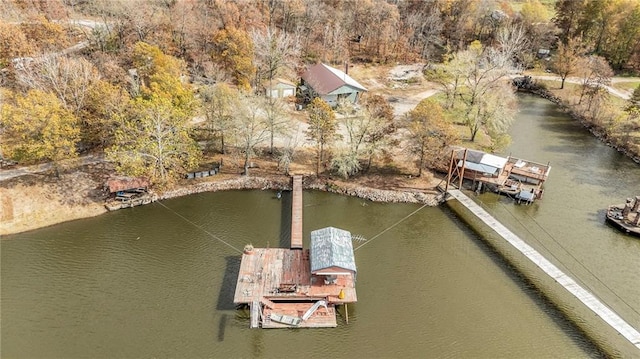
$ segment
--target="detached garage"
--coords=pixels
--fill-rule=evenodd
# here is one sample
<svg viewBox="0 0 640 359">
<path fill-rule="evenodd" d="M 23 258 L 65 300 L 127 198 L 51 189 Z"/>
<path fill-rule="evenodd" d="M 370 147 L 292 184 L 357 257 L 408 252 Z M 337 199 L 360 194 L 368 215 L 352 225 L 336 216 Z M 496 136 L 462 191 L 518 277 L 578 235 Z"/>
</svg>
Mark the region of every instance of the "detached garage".
<svg viewBox="0 0 640 359">
<path fill-rule="evenodd" d="M 268 83 L 265 90 L 266 90 L 267 97 L 276 98 L 280 98 L 291 97 L 296 95 L 296 85 L 289 81 L 279 78 Z"/>
</svg>

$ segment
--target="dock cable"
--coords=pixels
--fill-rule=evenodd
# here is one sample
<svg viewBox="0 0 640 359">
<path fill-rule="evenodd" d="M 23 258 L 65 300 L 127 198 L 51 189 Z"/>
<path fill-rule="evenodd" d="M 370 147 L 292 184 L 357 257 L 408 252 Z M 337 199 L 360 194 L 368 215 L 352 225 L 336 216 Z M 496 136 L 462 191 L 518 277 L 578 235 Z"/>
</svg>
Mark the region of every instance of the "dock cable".
<svg viewBox="0 0 640 359">
<path fill-rule="evenodd" d="M 605 283 L 594 273 L 580 261 L 568 250 L 550 233 L 542 226 L 532 216 L 527 213 L 524 214 L 531 219 L 537 226 L 577 263 L 611 293 L 623 303 L 633 312 L 640 316 L 640 312 L 637 310 L 621 297 L 610 287 Z M 547 251 L 556 261 L 558 263 L 566 270 L 573 275 L 574 279 L 578 279 L 579 277 L 557 258 L 520 220 L 510 211 L 506 207 L 502 202 L 498 202 L 505 210 L 510 215 Z M 593 292 L 593 288 L 582 280 L 579 281 Z M 484 205 L 485 209 L 487 204 L 479 199 L 476 199 Z M 601 298 L 599 299 L 603 301 L 605 301 Z"/>
<path fill-rule="evenodd" d="M 410 217 L 427 206 L 429 204 L 425 204 L 409 214 L 385 229 L 376 235 L 371 238 L 354 249 L 354 252 L 383 234 L 390 230 Z"/>
<path fill-rule="evenodd" d="M 158 201 L 154 202 L 159 204 L 185 221 L 191 224 L 209 235 L 215 239 L 221 242 L 236 251 L 242 254 L 243 252 L 229 243 L 225 241 L 219 237 L 211 233 L 205 229 L 201 226 L 195 223 L 177 212 L 163 204 L 162 202 Z"/>
</svg>

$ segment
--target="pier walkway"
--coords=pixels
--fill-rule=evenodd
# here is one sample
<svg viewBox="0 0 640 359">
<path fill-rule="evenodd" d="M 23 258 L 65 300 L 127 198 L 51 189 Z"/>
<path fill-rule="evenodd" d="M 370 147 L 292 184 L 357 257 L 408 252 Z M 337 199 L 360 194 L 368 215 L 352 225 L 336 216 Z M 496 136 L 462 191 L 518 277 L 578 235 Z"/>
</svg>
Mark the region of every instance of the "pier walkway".
<svg viewBox="0 0 640 359">
<path fill-rule="evenodd" d="M 302 233 L 303 223 L 303 216 L 302 212 L 303 208 L 302 185 L 302 175 L 293 176 L 292 207 L 291 228 L 291 236 L 290 249 L 303 249 L 303 237 Z"/>
<path fill-rule="evenodd" d="M 529 259 L 547 274 L 554 279 L 587 307 L 600 317 L 621 335 L 632 343 L 636 348 L 640 349 L 640 332 L 629 324 L 616 313 L 605 305 L 596 297 L 577 283 L 574 279 L 568 276 L 538 252 L 509 230 L 481 207 L 459 190 L 452 189 L 447 192 L 498 234 Z"/>
</svg>

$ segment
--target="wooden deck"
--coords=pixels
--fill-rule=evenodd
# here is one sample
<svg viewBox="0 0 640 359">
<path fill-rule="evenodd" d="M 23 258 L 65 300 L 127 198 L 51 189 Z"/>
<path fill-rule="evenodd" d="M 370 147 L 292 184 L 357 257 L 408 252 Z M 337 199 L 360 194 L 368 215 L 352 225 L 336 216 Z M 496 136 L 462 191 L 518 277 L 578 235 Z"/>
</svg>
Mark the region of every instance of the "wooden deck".
<svg viewBox="0 0 640 359">
<path fill-rule="evenodd" d="M 470 211 L 503 238 L 562 286 L 608 324 L 621 335 L 628 340 L 636 347 L 640 350 L 640 332 L 629 324 L 616 313 L 601 302 L 598 298 L 578 284 L 575 280 L 568 276 L 538 252 L 509 230 L 467 196 L 458 190 L 449 190 L 448 193 L 456 199 Z"/>
<path fill-rule="evenodd" d="M 303 227 L 303 215 L 302 213 L 303 209 L 302 186 L 302 176 L 298 175 L 293 176 L 292 207 L 291 226 L 291 240 L 290 249 L 303 249 L 303 237 L 302 233 Z"/>
<path fill-rule="evenodd" d="M 329 310 L 321 308 L 307 320 L 302 322 L 298 327 L 335 327 L 337 322 L 335 315 L 335 305 L 357 302 L 354 278 L 350 275 L 338 277 L 336 283 L 326 284 L 323 277 L 310 274 L 309 251 L 283 248 L 255 248 L 251 254 L 243 254 L 234 297 L 234 304 L 251 304 L 251 328 L 255 325 L 258 316 L 262 316 L 262 328 L 285 328 L 290 326 L 280 323 L 269 321 L 269 314 L 273 312 L 293 316 L 301 316 L 316 301 L 322 299 L 328 301 Z M 342 291 L 343 297 L 339 298 Z"/>
<path fill-rule="evenodd" d="M 338 276 L 337 282 L 325 285 L 323 276 L 315 276 L 310 273 L 309 250 L 292 250 L 284 248 L 255 248 L 252 254 L 243 254 L 234 297 L 234 304 L 249 304 L 255 301 L 259 302 L 265 299 L 274 303 L 290 301 L 314 301 L 320 299 L 325 299 L 332 304 L 352 303 L 357 301 L 355 282 L 352 276 Z M 281 285 L 295 284 L 295 290 L 291 292 L 280 291 Z M 343 298 L 338 298 L 342 290 Z"/>
<path fill-rule="evenodd" d="M 292 328 L 293 326 L 270 320 L 271 313 L 275 313 L 289 315 L 295 317 L 300 317 L 313 305 L 313 301 L 308 303 L 277 303 L 275 308 L 264 308 L 263 315 L 262 328 L 270 329 L 279 328 Z M 319 308 L 310 318 L 305 321 L 301 321 L 300 325 L 294 327 L 301 328 L 336 327 L 337 326 L 337 322 L 335 306 L 332 305 L 328 306 L 328 310 L 323 307 Z"/>
</svg>

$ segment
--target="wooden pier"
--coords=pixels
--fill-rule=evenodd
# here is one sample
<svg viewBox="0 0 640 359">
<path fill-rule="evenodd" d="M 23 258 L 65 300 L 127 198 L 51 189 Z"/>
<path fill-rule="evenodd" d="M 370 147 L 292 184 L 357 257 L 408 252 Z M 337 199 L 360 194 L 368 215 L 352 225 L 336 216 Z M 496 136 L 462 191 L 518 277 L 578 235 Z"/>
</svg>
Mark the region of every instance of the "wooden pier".
<svg viewBox="0 0 640 359">
<path fill-rule="evenodd" d="M 292 205 L 291 228 L 291 234 L 290 249 L 303 249 L 303 237 L 302 233 L 303 223 L 303 217 L 302 212 L 303 208 L 302 187 L 302 175 L 297 175 L 293 177 Z"/>
<path fill-rule="evenodd" d="M 243 253 L 234 296 L 234 304 L 250 306 L 250 328 L 268 328 L 337 327 L 336 306 L 357 302 L 355 286 L 355 263 L 350 232 L 330 227 L 312 232 L 311 237 L 312 250 L 303 248 L 302 191 L 302 176 L 293 176 L 293 189 L 290 248 L 255 248 L 247 245 Z M 352 262 L 347 268 L 343 268 L 346 252 L 350 253 Z M 322 252 L 314 257 L 316 269 L 312 274 L 312 261 L 310 254 Z M 335 257 L 340 257 L 335 264 L 332 260 Z M 339 249 L 334 248 L 335 243 L 339 243 Z M 318 238 L 314 241 L 314 232 Z M 321 243 L 314 247 L 313 243 Z"/>
<path fill-rule="evenodd" d="M 588 308 L 601 318 L 618 333 L 629 341 L 638 349 L 640 349 L 640 332 L 629 324 L 616 313 L 605 305 L 594 295 L 582 287 L 572 278 L 568 276 L 538 252 L 509 230 L 481 207 L 459 190 L 449 188 L 448 193 L 493 230 L 530 260 L 580 301 Z"/>
</svg>

